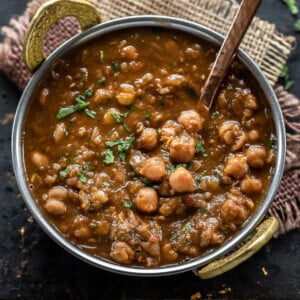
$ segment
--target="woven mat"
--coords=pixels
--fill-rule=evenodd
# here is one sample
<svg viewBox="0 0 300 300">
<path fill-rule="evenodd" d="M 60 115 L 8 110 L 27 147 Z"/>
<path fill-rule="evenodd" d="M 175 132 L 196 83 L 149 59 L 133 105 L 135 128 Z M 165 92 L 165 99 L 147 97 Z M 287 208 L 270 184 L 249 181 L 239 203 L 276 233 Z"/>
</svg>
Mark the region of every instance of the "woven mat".
<svg viewBox="0 0 300 300">
<path fill-rule="evenodd" d="M 237 1 L 229 0 L 148 0 L 91 0 L 99 11 L 103 21 L 125 16 L 149 14 L 174 16 L 197 22 L 225 35 L 238 7 Z M 300 228 L 300 191 L 299 187 L 300 175 L 300 124 L 296 122 L 300 117 L 300 103 L 298 99 L 284 90 L 282 86 L 274 88 L 285 117 L 285 124 L 288 132 L 287 137 L 287 154 L 285 172 L 279 191 L 267 214 L 277 217 L 280 223 L 280 227 L 277 235 L 282 234 L 294 228 Z M 259 66 L 274 87 L 283 66 L 294 45 L 295 38 L 284 36 L 277 31 L 274 25 L 255 17 L 241 45 L 242 49 L 246 51 Z M 24 36 L 30 20 L 37 9 L 46 0 L 34 0 L 29 3 L 27 8 L 23 15 L 17 19 L 11 19 L 10 26 L 3 27 L 1 31 L 4 36 L 4 41 L 0 46 L 0 67 L 21 90 L 25 87 L 32 74 L 25 69 L 22 58 L 22 47 Z M 77 21 L 70 16 L 56 23 L 49 31 L 44 44 L 45 52 L 49 53 L 64 41 L 78 32 L 79 28 Z"/>
</svg>

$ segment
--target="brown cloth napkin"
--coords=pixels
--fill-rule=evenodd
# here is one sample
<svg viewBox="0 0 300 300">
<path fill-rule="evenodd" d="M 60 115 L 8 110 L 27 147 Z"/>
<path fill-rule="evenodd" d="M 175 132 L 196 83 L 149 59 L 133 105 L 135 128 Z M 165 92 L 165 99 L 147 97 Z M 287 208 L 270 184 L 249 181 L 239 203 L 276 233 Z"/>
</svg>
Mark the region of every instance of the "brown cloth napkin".
<svg viewBox="0 0 300 300">
<path fill-rule="evenodd" d="M 149 14 L 166 15 L 184 18 L 204 25 L 224 35 L 227 31 L 238 7 L 238 3 L 233 0 L 167 0 L 163 1 L 159 0 L 146 1 L 134 0 L 91 0 L 99 11 L 103 21 L 123 16 Z M 282 234 L 292 229 L 300 227 L 300 193 L 299 189 L 300 173 L 300 123 L 296 122 L 300 120 L 300 102 L 294 95 L 290 94 L 279 85 L 275 90 L 284 115 L 287 132 L 287 153 L 285 171 L 280 188 L 274 201 L 267 214 L 277 217 L 280 223 L 278 234 Z M 260 67 L 273 86 L 276 82 L 283 66 L 293 46 L 294 38 L 284 36 L 277 32 L 274 25 L 255 17 L 243 41 L 241 46 L 254 60 Z M 0 67 L 22 91 L 32 75 L 25 69 L 22 57 L 22 47 L 25 33 L 32 17 L 38 8 L 46 0 L 34 0 L 29 2 L 26 10 L 22 16 L 17 19 L 10 19 L 10 27 L 3 27 L 1 31 L 4 36 L 4 41 L 0 46 Z M 54 24 L 47 34 L 44 45 L 45 52 L 49 53 L 66 40 L 78 32 L 79 28 L 78 22 L 72 17 L 67 17 Z"/>
</svg>

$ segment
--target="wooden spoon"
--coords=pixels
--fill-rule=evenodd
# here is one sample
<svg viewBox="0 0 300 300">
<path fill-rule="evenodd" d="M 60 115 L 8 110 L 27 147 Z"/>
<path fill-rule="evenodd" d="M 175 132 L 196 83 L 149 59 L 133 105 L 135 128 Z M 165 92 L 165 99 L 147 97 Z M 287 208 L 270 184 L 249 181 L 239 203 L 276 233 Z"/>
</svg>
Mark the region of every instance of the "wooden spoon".
<svg viewBox="0 0 300 300">
<path fill-rule="evenodd" d="M 209 75 L 202 90 L 198 106 L 199 111 L 208 113 L 208 111 L 212 105 L 220 85 L 223 79 L 235 53 L 237 48 L 238 47 L 254 16 L 256 11 L 260 4 L 262 0 L 243 0 L 234 19 L 222 45 L 219 51 L 216 59 Z"/>
</svg>

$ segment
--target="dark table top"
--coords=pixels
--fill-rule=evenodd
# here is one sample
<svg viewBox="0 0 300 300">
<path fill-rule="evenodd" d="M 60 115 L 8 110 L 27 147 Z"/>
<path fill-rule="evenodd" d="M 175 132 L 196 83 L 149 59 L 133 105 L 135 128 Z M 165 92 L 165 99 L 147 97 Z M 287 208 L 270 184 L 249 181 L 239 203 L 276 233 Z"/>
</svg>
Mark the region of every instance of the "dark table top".
<svg viewBox="0 0 300 300">
<path fill-rule="evenodd" d="M 39 227 L 28 212 L 18 191 L 13 175 L 10 150 L 11 131 L 12 121 L 1 124 L 6 114 L 14 113 L 21 93 L 17 89 L 1 71 L 0 74 L 0 200 L 0 299 L 28 298 L 45 299 L 177 299 L 189 299 L 193 294 L 200 292 L 203 298 L 250 299 L 300 299 L 300 230 L 295 230 L 277 239 L 273 239 L 260 251 L 247 261 L 229 272 L 216 278 L 204 281 L 196 277 L 192 272 L 160 278 L 148 278 L 128 277 L 104 271 L 88 265 L 69 254 L 52 241 Z M 258 12 L 259 16 L 276 24 L 280 32 L 297 35 L 298 45 L 300 40 L 300 34 L 295 34 L 293 30 L 293 24 L 295 20 L 280 0 L 265 0 Z M 0 1 L 0 26 L 7 24 L 10 18 L 21 13 L 26 6 L 27 0 Z M 288 61 L 291 77 L 295 82 L 300 82 L 300 46 L 293 53 Z M 295 84 L 290 91 L 300 97 L 300 84 Z"/>
</svg>

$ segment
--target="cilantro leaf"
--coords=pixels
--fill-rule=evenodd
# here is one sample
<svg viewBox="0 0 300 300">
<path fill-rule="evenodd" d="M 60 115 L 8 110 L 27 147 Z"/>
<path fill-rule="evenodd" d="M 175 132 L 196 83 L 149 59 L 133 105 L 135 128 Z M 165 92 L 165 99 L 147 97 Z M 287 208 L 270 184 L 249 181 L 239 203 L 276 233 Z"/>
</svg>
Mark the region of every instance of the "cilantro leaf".
<svg viewBox="0 0 300 300">
<path fill-rule="evenodd" d="M 108 149 L 104 151 L 104 158 L 103 162 L 106 164 L 110 164 L 114 163 L 115 158 L 113 152 L 110 150 Z"/>
</svg>

